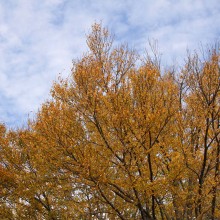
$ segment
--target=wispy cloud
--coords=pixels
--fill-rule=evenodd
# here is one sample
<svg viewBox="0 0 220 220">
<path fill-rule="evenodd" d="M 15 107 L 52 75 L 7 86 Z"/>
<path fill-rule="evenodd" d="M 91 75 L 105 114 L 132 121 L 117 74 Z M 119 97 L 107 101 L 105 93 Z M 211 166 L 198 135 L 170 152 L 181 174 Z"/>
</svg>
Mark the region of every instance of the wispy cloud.
<svg viewBox="0 0 220 220">
<path fill-rule="evenodd" d="M 201 43 L 210 43 L 219 38 L 220 30 L 219 24 L 220 20 L 220 8 L 218 0 L 197 0 L 193 1 L 187 0 L 178 1 L 170 0 L 142 0 L 138 1 L 128 0 L 72 0 L 16 0 L 2 0 L 0 3 L 0 99 L 0 122 L 4 122 L 10 126 L 15 126 L 20 125 L 24 122 L 31 111 L 36 111 L 40 105 L 48 96 L 52 82 L 57 78 L 58 73 L 65 75 L 70 74 L 71 64 L 73 59 L 79 56 L 86 50 L 85 35 L 93 22 L 102 20 L 103 24 L 109 27 L 109 29 L 115 33 L 117 42 L 128 42 L 139 49 L 147 47 L 147 42 L 149 38 L 157 39 L 165 62 L 170 63 L 172 59 L 180 60 L 185 54 L 186 48 L 195 49 Z"/>
</svg>

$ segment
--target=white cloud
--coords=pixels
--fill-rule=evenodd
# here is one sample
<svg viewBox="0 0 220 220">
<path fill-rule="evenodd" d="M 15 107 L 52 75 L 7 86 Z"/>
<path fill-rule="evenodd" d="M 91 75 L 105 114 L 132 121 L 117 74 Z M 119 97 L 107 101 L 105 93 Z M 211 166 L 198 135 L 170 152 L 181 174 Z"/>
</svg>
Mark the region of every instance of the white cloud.
<svg viewBox="0 0 220 220">
<path fill-rule="evenodd" d="M 204 43 L 211 42 L 219 37 L 220 30 L 219 26 L 220 16 L 220 7 L 217 0 L 197 0 L 193 1 L 187 0 L 178 1 L 170 0 L 142 0 L 138 1 L 128 0 L 73 0 L 16 0 L 2 0 L 0 3 L 0 99 L 0 120 L 11 126 L 18 125 L 22 123 L 31 111 L 36 111 L 40 105 L 48 96 L 52 81 L 55 80 L 60 72 L 64 75 L 68 75 L 71 69 L 72 59 L 78 57 L 86 50 L 85 35 L 93 22 L 102 20 L 103 24 L 108 26 L 116 35 L 116 41 L 119 42 L 129 41 L 130 44 L 140 49 L 147 46 L 147 42 L 149 38 L 157 39 L 159 43 L 159 47 L 164 55 L 165 61 L 169 63 L 173 58 L 179 60 L 185 53 L 186 47 L 193 49 L 197 47 L 200 42 Z"/>
</svg>

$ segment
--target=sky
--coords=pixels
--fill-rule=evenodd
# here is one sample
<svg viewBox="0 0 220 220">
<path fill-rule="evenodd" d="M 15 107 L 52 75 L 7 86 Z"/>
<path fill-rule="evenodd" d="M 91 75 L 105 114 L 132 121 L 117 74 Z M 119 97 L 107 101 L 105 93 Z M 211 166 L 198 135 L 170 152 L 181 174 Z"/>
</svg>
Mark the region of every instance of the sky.
<svg viewBox="0 0 220 220">
<path fill-rule="evenodd" d="M 53 82 L 57 80 L 59 73 L 62 77 L 66 77 L 71 73 L 72 61 L 80 56 L 87 51 L 86 40 L 86 35 L 94 22 L 100 22 L 114 34 L 116 43 L 127 43 L 141 52 L 148 47 L 149 40 L 157 40 L 160 53 L 162 54 L 162 61 L 169 65 L 184 59 L 186 55 L 186 49 L 193 50 L 198 49 L 200 45 L 211 44 L 219 40 L 220 32 L 220 7 L 219 0 L 132 0 L 0 0 L 0 123 L 5 123 L 8 127 L 15 128 L 25 125 L 27 118 L 32 118 L 43 103 L 50 97 L 49 93 Z"/>
</svg>

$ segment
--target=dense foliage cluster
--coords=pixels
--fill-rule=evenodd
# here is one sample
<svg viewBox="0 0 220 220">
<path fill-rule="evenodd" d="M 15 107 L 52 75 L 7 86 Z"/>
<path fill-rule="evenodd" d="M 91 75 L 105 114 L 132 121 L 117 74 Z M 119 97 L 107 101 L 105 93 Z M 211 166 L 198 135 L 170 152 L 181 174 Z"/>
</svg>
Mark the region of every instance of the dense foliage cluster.
<svg viewBox="0 0 220 220">
<path fill-rule="evenodd" d="M 180 71 L 162 70 L 157 57 L 152 58 L 147 56 L 143 59 L 125 45 L 113 47 L 113 40 L 107 29 L 103 28 L 100 24 L 93 24 L 91 33 L 86 37 L 89 50 L 83 57 L 74 62 L 71 76 L 54 84 L 51 93 L 51 100 L 43 104 L 35 119 L 30 121 L 26 128 L 16 130 L 7 130 L 4 125 L 0 125 L 0 219 L 73 219 L 80 220 L 111 219 L 131 220 L 140 219 L 147 220 L 220 219 L 219 163 L 220 145 L 220 51 L 218 45 L 211 48 L 201 58 L 197 55 L 189 55 L 185 64 Z"/>
</svg>

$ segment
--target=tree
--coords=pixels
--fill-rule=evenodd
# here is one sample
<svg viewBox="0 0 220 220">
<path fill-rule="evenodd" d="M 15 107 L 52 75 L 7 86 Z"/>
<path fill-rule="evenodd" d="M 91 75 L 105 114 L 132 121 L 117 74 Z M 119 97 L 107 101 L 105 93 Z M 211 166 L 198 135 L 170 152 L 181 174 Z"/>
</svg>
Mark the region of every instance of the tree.
<svg viewBox="0 0 220 220">
<path fill-rule="evenodd" d="M 191 176 L 189 181 L 194 187 L 190 186 L 191 190 L 196 190 L 194 198 L 195 208 L 195 213 L 196 217 L 204 213 L 207 219 L 216 219 L 219 215 L 219 207 L 216 202 L 218 196 L 219 174 L 219 131 L 220 101 L 219 103 L 220 91 L 220 82 L 219 59 L 219 46 L 217 45 L 207 51 L 207 59 L 202 61 L 196 53 L 193 58 L 189 56 L 188 62 L 184 70 L 183 77 L 185 80 L 185 88 L 188 90 L 182 100 L 186 106 L 184 116 L 186 120 L 183 126 L 186 133 L 182 139 L 184 156 L 187 168 L 191 170 L 190 175 Z"/>
<path fill-rule="evenodd" d="M 219 48 L 212 48 L 207 59 L 202 62 L 197 54 L 193 57 L 189 56 L 186 64 L 177 77 L 177 71 L 162 71 L 156 55 L 155 59 L 148 56 L 144 59 L 126 45 L 114 47 L 113 39 L 107 29 L 98 24 L 93 24 L 91 33 L 87 35 L 87 44 L 90 50 L 82 57 L 74 62 L 71 76 L 65 80 L 61 79 L 53 85 L 51 92 L 52 98 L 42 105 L 35 119 L 29 122 L 28 128 L 8 132 L 4 130 L 1 143 L 2 161 L 4 172 L 0 172 L 9 187 L 11 182 L 16 182 L 11 187 L 12 192 L 9 196 L 2 199 L 4 206 L 10 213 L 11 219 L 78 219 L 141 219 L 145 220 L 156 219 L 168 220 L 175 219 L 216 219 L 220 217 L 219 199 L 219 99 L 220 76 L 219 65 Z"/>
</svg>

